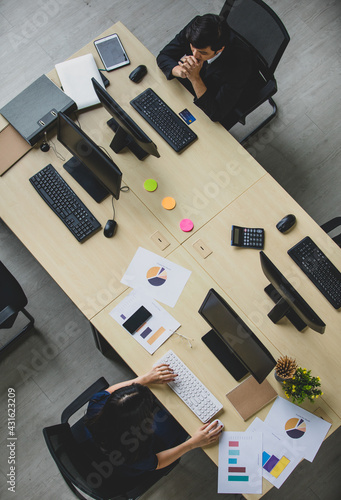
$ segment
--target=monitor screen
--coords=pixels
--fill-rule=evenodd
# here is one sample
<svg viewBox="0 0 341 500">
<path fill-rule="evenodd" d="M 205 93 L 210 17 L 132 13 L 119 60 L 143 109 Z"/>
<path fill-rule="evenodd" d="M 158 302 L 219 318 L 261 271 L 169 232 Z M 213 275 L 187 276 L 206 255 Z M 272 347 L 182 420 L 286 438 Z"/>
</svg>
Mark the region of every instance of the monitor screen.
<svg viewBox="0 0 341 500">
<path fill-rule="evenodd" d="M 99 182 L 109 193 L 113 195 L 115 199 L 119 199 L 121 185 L 122 173 L 114 162 L 69 118 L 62 113 L 58 113 L 58 127 L 57 138 L 71 153 L 80 163 L 83 169 L 88 170 L 92 174 L 93 182 Z M 80 184 L 83 185 L 79 178 L 75 177 Z"/>
<path fill-rule="evenodd" d="M 126 146 L 140 159 L 144 159 L 147 155 L 152 155 L 156 157 L 160 157 L 157 147 L 151 140 L 109 94 L 94 78 L 91 79 L 96 93 L 101 103 L 114 119 L 114 125 L 111 125 L 112 129 L 115 130 L 116 134 L 110 146 L 117 154 Z"/>
<path fill-rule="evenodd" d="M 268 294 L 277 304 L 268 315 L 271 320 L 276 324 L 283 316 L 287 316 L 297 329 L 301 331 L 307 326 L 320 333 L 324 333 L 326 325 L 321 319 L 283 275 L 266 255 L 262 250 L 260 253 L 261 266 L 265 275 L 271 283 L 270 288 L 264 289 Z M 276 291 L 278 295 L 277 299 L 274 293 Z"/>
<path fill-rule="evenodd" d="M 210 289 L 204 301 L 199 310 L 199 312 L 215 332 L 260 384 L 277 364 L 272 355 L 251 330 L 228 304 L 214 289 Z"/>
</svg>

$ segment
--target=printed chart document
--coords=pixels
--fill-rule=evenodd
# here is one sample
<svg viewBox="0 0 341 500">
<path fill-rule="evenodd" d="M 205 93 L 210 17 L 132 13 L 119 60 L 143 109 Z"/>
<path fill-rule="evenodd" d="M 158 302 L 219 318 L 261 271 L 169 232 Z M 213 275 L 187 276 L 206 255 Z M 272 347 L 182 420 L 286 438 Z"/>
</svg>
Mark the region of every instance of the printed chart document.
<svg viewBox="0 0 341 500">
<path fill-rule="evenodd" d="M 279 437 L 285 441 L 287 447 L 292 450 L 298 455 L 312 462 L 326 435 L 331 425 L 331 424 L 294 404 L 278 396 L 269 412 L 264 422 L 272 427 Z"/>
<path fill-rule="evenodd" d="M 157 300 L 171 307 L 174 307 L 191 273 L 192 272 L 160 256 L 141 247 L 139 247 L 121 281 L 124 284 L 134 289 L 139 290 L 142 295 L 147 294 Z"/>
<path fill-rule="evenodd" d="M 240 432 L 228 432 L 224 431 L 220 437 L 219 444 L 218 486 L 218 493 L 262 493 L 262 432 L 252 432 L 248 433 Z"/>
<path fill-rule="evenodd" d="M 301 460 L 302 456 L 296 455 L 292 450 L 287 447 L 285 442 L 276 433 L 271 427 L 257 417 L 256 417 L 247 430 L 247 432 L 261 432 L 263 437 L 262 468 L 263 477 L 276 487 L 279 488 L 289 476 Z"/>
<path fill-rule="evenodd" d="M 152 354 L 182 325 L 177 321 L 154 300 L 150 297 L 142 295 L 134 290 L 130 294 L 123 299 L 109 314 L 114 319 L 121 325 L 138 310 L 141 304 L 153 315 L 131 336 L 151 354 Z M 123 333 L 131 335 L 125 328 Z"/>
</svg>

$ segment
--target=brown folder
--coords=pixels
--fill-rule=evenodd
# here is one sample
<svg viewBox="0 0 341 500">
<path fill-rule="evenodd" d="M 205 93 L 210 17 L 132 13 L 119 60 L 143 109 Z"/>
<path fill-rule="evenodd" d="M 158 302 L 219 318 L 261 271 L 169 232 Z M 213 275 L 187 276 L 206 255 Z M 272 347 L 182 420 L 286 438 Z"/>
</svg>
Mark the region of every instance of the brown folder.
<svg viewBox="0 0 341 500">
<path fill-rule="evenodd" d="M 9 124 L 0 132 L 0 177 L 15 163 L 33 147 Z"/>
<path fill-rule="evenodd" d="M 277 397 L 277 393 L 266 379 L 260 384 L 251 376 L 242 382 L 234 389 L 225 395 L 226 396 L 243 419 L 245 421 Z"/>
</svg>

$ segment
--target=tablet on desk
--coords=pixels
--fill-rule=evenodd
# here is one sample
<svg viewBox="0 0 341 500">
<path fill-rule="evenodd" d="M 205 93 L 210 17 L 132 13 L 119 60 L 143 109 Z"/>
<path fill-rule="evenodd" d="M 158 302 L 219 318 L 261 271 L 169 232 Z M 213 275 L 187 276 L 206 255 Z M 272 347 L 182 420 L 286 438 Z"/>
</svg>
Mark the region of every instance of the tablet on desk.
<svg viewBox="0 0 341 500">
<path fill-rule="evenodd" d="M 117 34 L 113 34 L 106 37 L 101 38 L 94 41 L 94 44 L 97 50 L 106 70 L 111 71 L 120 67 L 130 64 L 130 61 L 120 40 Z"/>
</svg>

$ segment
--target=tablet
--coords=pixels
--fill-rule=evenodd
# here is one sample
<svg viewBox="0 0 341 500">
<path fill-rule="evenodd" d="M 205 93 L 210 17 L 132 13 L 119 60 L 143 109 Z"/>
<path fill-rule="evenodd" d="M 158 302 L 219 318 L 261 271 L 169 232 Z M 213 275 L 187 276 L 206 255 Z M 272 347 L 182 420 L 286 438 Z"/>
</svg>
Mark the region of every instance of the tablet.
<svg viewBox="0 0 341 500">
<path fill-rule="evenodd" d="M 106 70 L 111 71 L 120 67 L 130 64 L 129 59 L 121 42 L 117 34 L 113 34 L 108 36 L 94 41 L 94 44 L 97 50 Z"/>
</svg>

